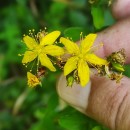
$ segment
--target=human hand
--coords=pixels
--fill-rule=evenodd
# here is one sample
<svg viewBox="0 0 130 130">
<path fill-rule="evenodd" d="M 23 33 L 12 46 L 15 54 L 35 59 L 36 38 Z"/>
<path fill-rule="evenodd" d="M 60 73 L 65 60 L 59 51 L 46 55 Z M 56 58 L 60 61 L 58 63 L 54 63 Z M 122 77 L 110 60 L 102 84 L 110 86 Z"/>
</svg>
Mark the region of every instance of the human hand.
<svg viewBox="0 0 130 130">
<path fill-rule="evenodd" d="M 129 130 L 130 128 L 130 79 L 124 76 L 124 78 L 118 83 L 107 78 L 103 77 L 96 76 L 94 73 L 94 70 L 90 70 L 92 71 L 91 77 L 91 81 L 87 84 L 87 86 L 83 88 L 76 84 L 74 84 L 72 88 L 70 87 L 66 87 L 66 80 L 64 76 L 61 76 L 58 81 L 57 90 L 60 97 L 67 102 L 72 106 L 81 112 L 102 123 L 107 126 L 112 130 Z M 95 42 L 95 45 L 100 43 L 103 42 L 104 44 L 103 48 L 97 51 L 97 55 L 101 56 L 99 57 L 104 57 L 110 54 L 115 51 L 117 51 L 122 48 L 124 48 L 126 52 L 127 60 L 126 58 L 126 63 L 130 63 L 130 30 L 129 32 L 130 24 L 130 17 L 129 19 L 130 13 L 130 1 L 128 0 L 115 0 L 115 3 L 113 3 L 112 10 L 113 16 L 117 19 L 118 19 L 117 23 L 111 27 L 99 33 L 97 38 Z"/>
</svg>

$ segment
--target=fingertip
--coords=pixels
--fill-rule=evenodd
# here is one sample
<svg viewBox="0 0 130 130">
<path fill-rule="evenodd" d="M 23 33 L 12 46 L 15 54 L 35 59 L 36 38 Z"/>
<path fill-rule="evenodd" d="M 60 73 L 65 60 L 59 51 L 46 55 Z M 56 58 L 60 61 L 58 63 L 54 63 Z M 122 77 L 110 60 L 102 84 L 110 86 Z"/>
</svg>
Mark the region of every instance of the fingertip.
<svg viewBox="0 0 130 130">
<path fill-rule="evenodd" d="M 130 16 L 130 1 L 128 0 L 113 0 L 112 6 L 111 11 L 112 9 L 112 13 L 115 19 L 119 20 L 120 19 L 126 18 L 126 17 Z"/>
<path fill-rule="evenodd" d="M 59 96 L 66 102 L 71 106 L 80 111 L 81 112 L 86 114 L 86 111 L 85 111 L 87 108 L 88 100 L 90 92 L 91 84 L 91 82 L 88 83 L 86 87 L 81 87 L 79 84 L 75 83 L 74 83 L 72 87 L 68 87 L 66 83 L 66 78 L 62 75 L 64 74 L 62 74 L 59 79 L 57 83 L 57 91 Z"/>
</svg>

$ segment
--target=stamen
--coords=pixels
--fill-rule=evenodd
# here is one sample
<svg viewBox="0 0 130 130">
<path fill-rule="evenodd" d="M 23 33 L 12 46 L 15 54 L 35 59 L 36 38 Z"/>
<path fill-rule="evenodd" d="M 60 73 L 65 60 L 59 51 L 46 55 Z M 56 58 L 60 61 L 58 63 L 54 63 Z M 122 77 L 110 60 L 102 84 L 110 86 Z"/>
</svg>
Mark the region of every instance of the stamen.
<svg viewBox="0 0 130 130">
<path fill-rule="evenodd" d="M 111 6 L 113 0 L 109 0 L 108 2 L 108 6 Z"/>
<path fill-rule="evenodd" d="M 38 57 L 37 64 L 37 73 L 38 71 L 39 63 L 39 59 Z"/>
<path fill-rule="evenodd" d="M 111 75 L 109 69 L 109 67 L 105 65 L 105 71 L 109 78 Z"/>
<path fill-rule="evenodd" d="M 62 58 L 61 57 L 57 57 L 58 60 L 62 60 Z"/>
<path fill-rule="evenodd" d="M 21 40 L 22 43 L 25 41 Z"/>
<path fill-rule="evenodd" d="M 90 52 L 92 52 L 92 53 L 100 49 L 100 48 L 105 44 L 101 43 L 100 44 L 93 46 L 90 48 Z"/>
<path fill-rule="evenodd" d="M 31 68 L 31 72 L 36 61 L 36 58 L 33 62 Z"/>
<path fill-rule="evenodd" d="M 83 37 L 83 32 L 81 32 L 80 35 L 80 40 L 81 42 L 84 38 Z"/>
<path fill-rule="evenodd" d="M 18 54 L 18 56 L 23 56 L 25 54 Z"/>
<path fill-rule="evenodd" d="M 89 64 L 99 72 L 99 70 L 95 65 L 88 61 L 86 62 Z"/>
</svg>

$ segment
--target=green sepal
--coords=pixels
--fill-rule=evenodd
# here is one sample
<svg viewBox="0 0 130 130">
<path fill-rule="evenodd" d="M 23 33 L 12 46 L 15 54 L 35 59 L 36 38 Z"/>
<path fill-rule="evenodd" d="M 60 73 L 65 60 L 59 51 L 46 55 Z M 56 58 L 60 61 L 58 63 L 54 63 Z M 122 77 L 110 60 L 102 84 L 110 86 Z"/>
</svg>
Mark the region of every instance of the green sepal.
<svg viewBox="0 0 130 130">
<path fill-rule="evenodd" d="M 74 83 L 74 79 L 73 75 L 70 74 L 66 76 L 67 84 L 67 86 L 72 87 L 73 83 Z"/>
<path fill-rule="evenodd" d="M 120 64 L 119 63 L 111 62 L 112 63 L 112 67 L 117 71 L 120 72 L 124 72 L 125 71 L 124 67 Z"/>
</svg>

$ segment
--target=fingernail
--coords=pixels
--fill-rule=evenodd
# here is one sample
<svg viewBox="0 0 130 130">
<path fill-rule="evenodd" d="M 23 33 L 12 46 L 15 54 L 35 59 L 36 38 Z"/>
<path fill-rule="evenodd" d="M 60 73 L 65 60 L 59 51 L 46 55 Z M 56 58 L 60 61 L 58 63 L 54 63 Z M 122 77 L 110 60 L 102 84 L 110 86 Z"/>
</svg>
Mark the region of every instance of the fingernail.
<svg viewBox="0 0 130 130">
<path fill-rule="evenodd" d="M 66 78 L 62 75 L 61 75 L 57 84 L 57 91 L 60 97 L 70 105 L 76 109 L 82 112 L 84 112 L 86 109 L 88 104 L 88 100 L 90 93 L 91 86 L 91 82 L 88 83 L 85 87 L 81 87 L 79 84 L 75 83 L 74 83 L 72 87 L 68 87 L 66 84 Z"/>
</svg>

